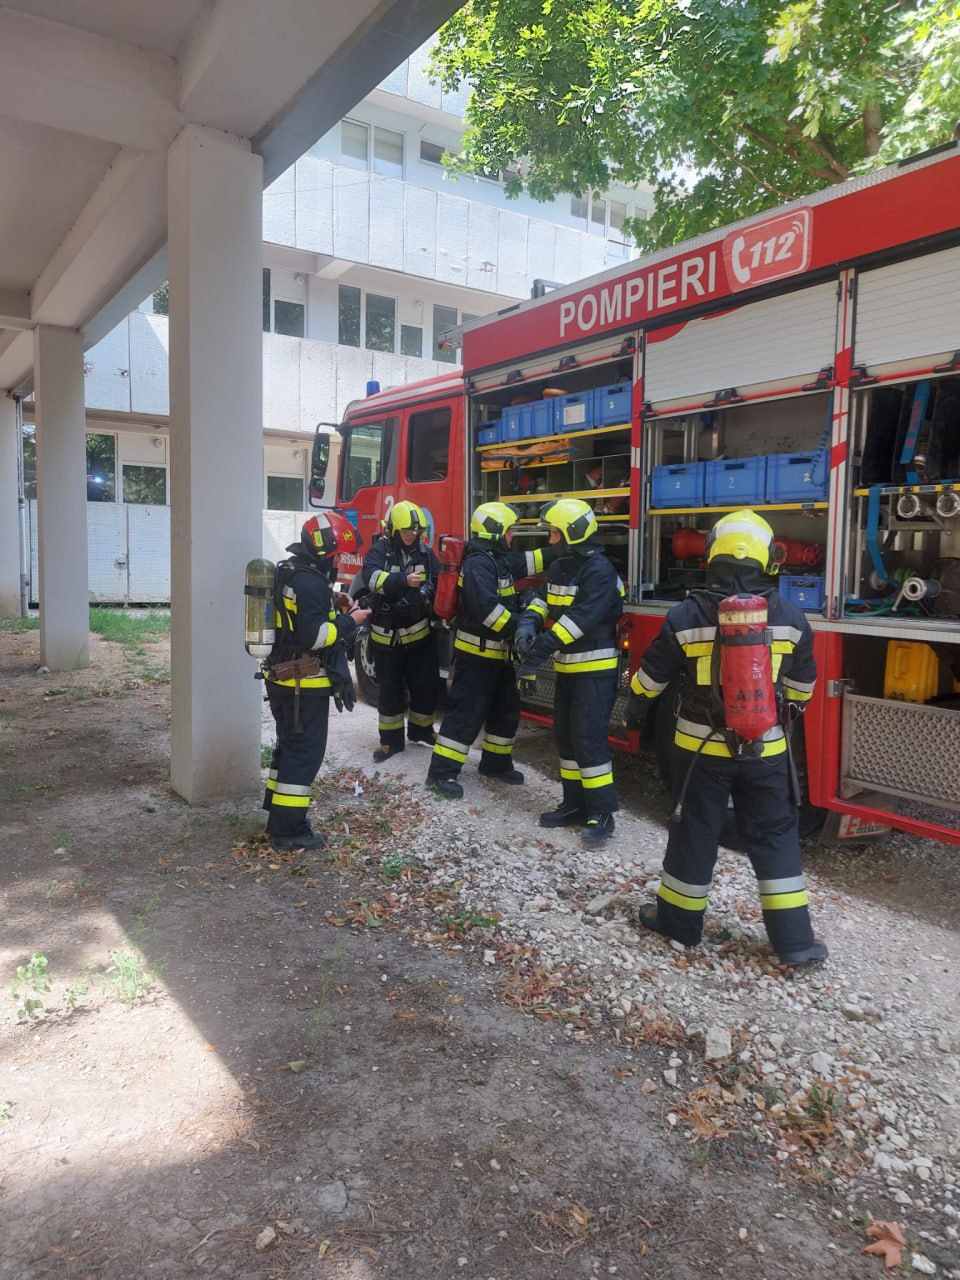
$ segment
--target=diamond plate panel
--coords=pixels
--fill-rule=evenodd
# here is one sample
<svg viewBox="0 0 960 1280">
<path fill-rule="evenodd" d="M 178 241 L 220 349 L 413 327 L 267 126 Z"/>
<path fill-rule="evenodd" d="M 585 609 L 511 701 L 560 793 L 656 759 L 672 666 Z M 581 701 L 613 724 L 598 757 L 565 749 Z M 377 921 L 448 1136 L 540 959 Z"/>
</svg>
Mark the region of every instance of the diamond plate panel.
<svg viewBox="0 0 960 1280">
<path fill-rule="evenodd" d="M 524 709 L 536 712 L 552 713 L 555 694 L 556 676 L 549 660 L 539 670 L 533 693 L 524 697 Z M 610 732 L 612 736 L 622 738 L 624 734 L 622 720 L 625 713 L 629 691 L 626 659 L 621 659 L 619 675 L 619 688 L 610 722 Z"/>
<path fill-rule="evenodd" d="M 841 769 L 841 791 L 845 797 L 867 789 L 960 810 L 960 711 L 903 702 L 845 694 L 843 702 L 843 727 Z"/>
</svg>

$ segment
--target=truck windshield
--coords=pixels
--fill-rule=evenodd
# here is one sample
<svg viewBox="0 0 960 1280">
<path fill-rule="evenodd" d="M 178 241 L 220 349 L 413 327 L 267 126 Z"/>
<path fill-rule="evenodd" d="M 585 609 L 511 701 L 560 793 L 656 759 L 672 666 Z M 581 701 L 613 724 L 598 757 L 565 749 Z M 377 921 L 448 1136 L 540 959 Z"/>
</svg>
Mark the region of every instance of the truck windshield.
<svg viewBox="0 0 960 1280">
<path fill-rule="evenodd" d="M 341 502 L 351 501 L 362 487 L 395 484 L 397 476 L 397 418 L 389 418 L 381 421 L 367 422 L 350 428 L 346 440 L 346 454 L 342 471 Z"/>
</svg>

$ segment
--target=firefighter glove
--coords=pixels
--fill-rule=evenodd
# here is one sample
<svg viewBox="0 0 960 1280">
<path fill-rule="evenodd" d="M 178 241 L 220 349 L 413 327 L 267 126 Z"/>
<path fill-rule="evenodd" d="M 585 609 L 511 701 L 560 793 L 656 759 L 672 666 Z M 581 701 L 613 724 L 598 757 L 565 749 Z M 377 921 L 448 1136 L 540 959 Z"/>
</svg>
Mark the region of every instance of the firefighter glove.
<svg viewBox="0 0 960 1280">
<path fill-rule="evenodd" d="M 525 662 L 535 642 L 539 628 L 538 619 L 533 615 L 525 615 L 519 618 L 513 638 L 512 643 L 513 654 L 516 661 L 520 663 Z"/>
<path fill-rule="evenodd" d="M 539 662 L 528 657 L 519 670 L 517 676 L 517 688 L 522 696 L 530 696 L 534 690 L 538 674 Z"/>
<path fill-rule="evenodd" d="M 631 691 L 628 697 L 627 703 L 622 722 L 624 727 L 628 730 L 637 730 L 643 727 L 648 712 L 649 702 L 645 697 Z"/>
</svg>

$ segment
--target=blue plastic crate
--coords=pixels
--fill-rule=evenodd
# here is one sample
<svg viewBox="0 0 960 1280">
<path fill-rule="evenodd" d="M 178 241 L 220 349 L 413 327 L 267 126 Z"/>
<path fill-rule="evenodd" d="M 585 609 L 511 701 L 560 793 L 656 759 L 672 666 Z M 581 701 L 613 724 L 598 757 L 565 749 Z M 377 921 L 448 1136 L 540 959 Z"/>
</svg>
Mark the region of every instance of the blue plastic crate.
<svg viewBox="0 0 960 1280">
<path fill-rule="evenodd" d="M 505 409 L 503 414 L 501 439 L 506 443 L 528 438 L 531 419 L 531 404 L 512 405 Z"/>
<path fill-rule="evenodd" d="M 497 422 L 486 422 L 479 424 L 477 431 L 477 445 L 487 445 L 500 443 L 501 424 L 498 420 Z"/>
<path fill-rule="evenodd" d="M 594 391 L 585 391 L 566 395 L 552 399 L 554 410 L 554 431 L 561 434 L 590 429 L 594 424 Z"/>
<path fill-rule="evenodd" d="M 825 588 L 823 576 L 805 576 L 781 574 L 778 579 L 780 595 L 802 609 L 819 611 L 823 609 Z"/>
<path fill-rule="evenodd" d="M 744 458 L 722 459 L 705 464 L 704 500 L 707 506 L 747 505 L 765 502 L 767 460 L 765 456 Z"/>
<path fill-rule="evenodd" d="M 704 502 L 704 475 L 706 464 L 700 462 L 654 467 L 651 473 L 651 504 L 654 509 L 665 508 L 702 506 Z"/>
<path fill-rule="evenodd" d="M 799 501 L 821 501 L 827 498 L 829 481 L 826 452 L 783 454 L 770 455 L 767 460 L 766 501 L 772 503 Z"/>
<path fill-rule="evenodd" d="M 529 407 L 531 411 L 530 416 L 530 427 L 529 434 L 530 438 L 541 438 L 553 434 L 555 409 L 553 399 L 534 401 Z"/>
<path fill-rule="evenodd" d="M 594 389 L 594 418 L 596 426 L 630 423 L 632 408 L 632 384 L 627 381 L 613 385 Z"/>
</svg>

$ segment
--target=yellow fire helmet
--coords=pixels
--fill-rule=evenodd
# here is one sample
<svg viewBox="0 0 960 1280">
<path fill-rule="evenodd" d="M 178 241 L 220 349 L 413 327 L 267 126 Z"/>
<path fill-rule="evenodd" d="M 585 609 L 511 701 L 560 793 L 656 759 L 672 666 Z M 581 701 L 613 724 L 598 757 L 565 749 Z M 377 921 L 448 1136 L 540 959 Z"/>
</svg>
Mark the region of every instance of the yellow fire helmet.
<svg viewBox="0 0 960 1280">
<path fill-rule="evenodd" d="M 496 541 L 501 540 L 505 534 L 518 520 L 520 512 L 513 506 L 504 502 L 492 501 L 481 504 L 476 508 L 471 517 L 469 527 L 470 533 L 474 538 Z"/>
<path fill-rule="evenodd" d="M 566 544 L 572 546 L 581 544 L 598 532 L 598 526 L 595 514 L 589 504 L 579 499 L 561 498 L 546 504 L 540 511 L 540 521 L 548 526 L 559 530 Z"/>
<path fill-rule="evenodd" d="M 393 505 L 386 520 L 390 533 L 396 533 L 412 529 L 419 534 L 427 532 L 427 518 L 423 510 L 413 502 L 404 500 Z"/>
<path fill-rule="evenodd" d="M 778 567 L 773 561 L 774 531 L 767 521 L 750 509 L 742 509 L 722 516 L 715 524 L 708 537 L 707 544 L 707 557 L 708 563 L 721 556 L 740 561 L 749 559 L 757 563 L 764 573 L 776 572 Z"/>
</svg>

